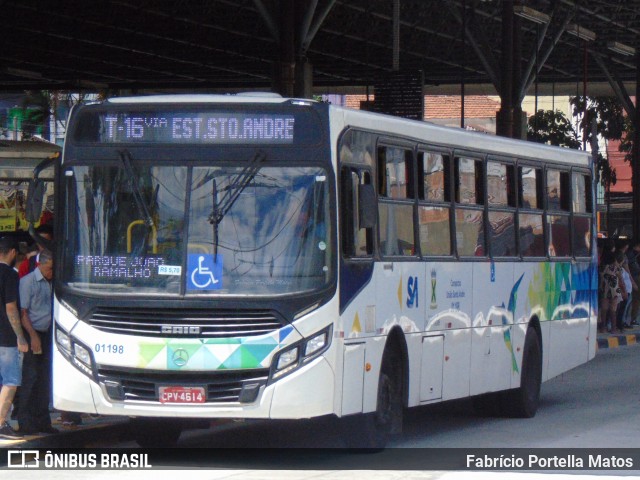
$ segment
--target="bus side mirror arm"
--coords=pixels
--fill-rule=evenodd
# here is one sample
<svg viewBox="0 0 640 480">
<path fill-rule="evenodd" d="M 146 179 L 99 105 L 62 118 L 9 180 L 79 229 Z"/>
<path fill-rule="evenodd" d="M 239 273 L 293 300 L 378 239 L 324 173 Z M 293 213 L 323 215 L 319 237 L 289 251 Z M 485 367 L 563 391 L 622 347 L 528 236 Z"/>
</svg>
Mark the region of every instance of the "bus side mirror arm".
<svg viewBox="0 0 640 480">
<path fill-rule="evenodd" d="M 57 156 L 55 157 L 48 158 L 41 162 L 34 168 L 33 177 L 28 186 L 27 199 L 25 213 L 26 220 L 31 224 L 39 222 L 42 211 L 42 207 L 46 188 L 43 180 L 39 178 L 40 173 L 45 169 L 51 166 L 57 160 Z"/>
<path fill-rule="evenodd" d="M 377 213 L 376 209 L 377 203 L 377 198 L 373 185 L 367 184 L 360 184 L 358 190 L 358 206 L 359 228 L 372 228 L 376 226 Z"/>
<path fill-rule="evenodd" d="M 46 187 L 44 180 L 39 178 L 40 173 L 45 169 L 51 166 L 58 158 L 54 156 L 43 161 L 34 168 L 33 177 L 29 184 L 27 194 L 27 199 L 25 207 L 25 217 L 29 225 L 28 229 L 29 233 L 36 242 L 48 249 L 52 250 L 53 243 L 39 235 L 35 230 L 34 224 L 40 220 Z"/>
<path fill-rule="evenodd" d="M 29 223 L 28 231 L 31 236 L 35 241 L 38 244 L 51 251 L 53 251 L 54 247 L 54 242 L 46 239 L 37 233 L 33 223 Z"/>
<path fill-rule="evenodd" d="M 29 184 L 27 194 L 27 200 L 25 210 L 25 216 L 30 225 L 31 226 L 40 220 L 44 198 L 45 188 L 44 180 L 37 178 L 33 178 Z"/>
</svg>

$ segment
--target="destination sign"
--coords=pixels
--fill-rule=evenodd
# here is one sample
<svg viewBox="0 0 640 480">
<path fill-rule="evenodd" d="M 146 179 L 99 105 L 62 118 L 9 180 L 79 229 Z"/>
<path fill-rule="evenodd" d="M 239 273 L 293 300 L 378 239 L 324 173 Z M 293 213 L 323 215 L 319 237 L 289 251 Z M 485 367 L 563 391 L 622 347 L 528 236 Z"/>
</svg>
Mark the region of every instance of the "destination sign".
<svg viewBox="0 0 640 480">
<path fill-rule="evenodd" d="M 295 116 L 285 114 L 209 113 L 184 112 L 158 113 L 118 113 L 99 114 L 99 141 L 110 143 L 126 143 L 149 142 L 159 143 L 228 144 L 266 143 L 271 144 L 290 144 L 294 142 Z"/>
</svg>

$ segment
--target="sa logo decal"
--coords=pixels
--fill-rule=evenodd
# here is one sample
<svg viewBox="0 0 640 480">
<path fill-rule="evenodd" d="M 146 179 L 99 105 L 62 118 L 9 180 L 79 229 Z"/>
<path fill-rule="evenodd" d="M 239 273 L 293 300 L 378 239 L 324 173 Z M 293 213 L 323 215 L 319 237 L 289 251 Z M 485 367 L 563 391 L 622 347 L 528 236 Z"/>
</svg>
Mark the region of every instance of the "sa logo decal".
<svg viewBox="0 0 640 480">
<path fill-rule="evenodd" d="M 419 304 L 418 281 L 418 277 L 409 277 L 407 285 L 407 297 L 406 304 L 408 308 L 418 308 Z"/>
</svg>

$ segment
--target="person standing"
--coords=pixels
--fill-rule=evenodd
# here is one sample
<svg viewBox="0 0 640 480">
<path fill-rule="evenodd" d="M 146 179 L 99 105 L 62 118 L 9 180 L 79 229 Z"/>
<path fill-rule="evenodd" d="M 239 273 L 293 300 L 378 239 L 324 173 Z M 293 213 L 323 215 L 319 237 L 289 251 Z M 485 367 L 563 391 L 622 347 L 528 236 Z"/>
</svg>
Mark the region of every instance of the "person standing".
<svg viewBox="0 0 640 480">
<path fill-rule="evenodd" d="M 640 322 L 640 248 L 640 239 L 636 239 L 630 243 L 630 247 L 626 253 L 628 261 L 629 271 L 631 277 L 638 289 L 633 291 L 630 312 L 630 325 L 638 325 Z"/>
<path fill-rule="evenodd" d="M 0 438 L 9 439 L 20 439 L 22 435 L 16 432 L 6 420 L 17 388 L 21 383 L 23 354 L 28 351 L 28 344 L 25 338 L 20 319 L 19 288 L 19 280 L 18 275 L 14 268 L 18 247 L 14 239 L 5 237 L 0 239 L 0 381 L 2 385 L 0 392 Z"/>
<path fill-rule="evenodd" d="M 622 277 L 622 266 L 624 255 L 622 252 L 615 252 L 614 257 L 609 260 L 610 263 L 605 264 L 600 279 L 600 287 L 602 292 L 600 306 L 602 317 L 603 327 L 606 328 L 609 323 L 611 333 L 617 333 L 616 316 L 618 305 L 626 294 Z"/>
<path fill-rule="evenodd" d="M 599 333 L 606 332 L 610 312 L 609 310 L 612 291 L 608 286 L 608 282 L 605 281 L 604 272 L 610 265 L 615 263 L 615 242 L 611 239 L 605 239 L 598 263 L 599 282 L 598 299 L 599 308 L 598 317 L 598 324 L 597 328 Z M 610 279 L 610 272 L 606 278 Z M 617 301 L 616 306 L 617 309 Z"/>
<path fill-rule="evenodd" d="M 19 264 L 18 269 L 19 278 L 22 278 L 34 270 L 40 261 L 40 254 L 45 247 L 36 242 L 35 247 L 35 251 L 28 253 L 26 258 Z M 35 229 L 37 234 L 48 241 L 53 241 L 53 228 L 49 225 L 41 225 Z"/>
<path fill-rule="evenodd" d="M 35 270 L 28 274 L 20 280 L 19 288 L 21 303 L 21 321 L 30 345 L 29 351 L 24 354 L 22 384 L 19 390 L 17 420 L 22 434 L 47 433 L 57 433 L 56 429 L 52 427 L 49 407 L 51 375 L 52 343 L 51 339 L 52 311 L 52 294 L 53 260 L 51 252 L 45 249 L 40 252 L 38 265 Z"/>
</svg>

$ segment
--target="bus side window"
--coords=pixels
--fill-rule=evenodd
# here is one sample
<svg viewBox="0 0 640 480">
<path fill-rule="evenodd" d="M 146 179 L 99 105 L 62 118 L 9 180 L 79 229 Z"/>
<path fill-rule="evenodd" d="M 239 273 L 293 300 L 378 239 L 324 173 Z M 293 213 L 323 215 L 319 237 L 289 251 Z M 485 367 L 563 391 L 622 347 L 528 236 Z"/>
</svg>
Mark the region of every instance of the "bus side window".
<svg viewBox="0 0 640 480">
<path fill-rule="evenodd" d="M 547 182 L 546 192 L 547 196 L 547 213 L 548 249 L 549 256 L 556 257 L 567 257 L 571 256 L 571 250 L 569 212 L 571 207 L 570 186 L 570 179 L 569 172 L 552 169 L 548 169 L 546 178 Z"/>
<path fill-rule="evenodd" d="M 577 172 L 573 172 L 572 177 L 572 207 L 573 205 L 572 239 L 573 253 L 575 257 L 587 257 L 590 255 L 592 242 L 592 224 L 591 220 L 592 208 L 592 189 L 591 176 L 587 174 Z"/>
<path fill-rule="evenodd" d="M 397 199 L 406 199 L 415 197 L 413 177 L 413 152 L 402 148 L 382 146 L 378 148 L 378 193 L 381 197 Z"/>
<path fill-rule="evenodd" d="M 416 255 L 414 221 L 414 202 L 410 201 L 415 195 L 413 150 L 392 146 L 379 146 L 378 151 L 378 187 L 379 201 L 378 205 L 380 250 L 383 256 L 411 256 Z"/>
<path fill-rule="evenodd" d="M 421 255 L 428 256 L 447 256 L 452 254 L 451 247 L 450 217 L 451 213 L 450 192 L 450 157 L 436 152 L 419 151 L 417 156 L 418 174 L 418 196 L 419 200 L 418 213 L 418 224 Z"/>
<path fill-rule="evenodd" d="M 514 165 L 490 161 L 487 164 L 488 221 L 489 231 L 488 240 L 492 257 L 508 257 L 515 256 L 517 252 L 516 246 L 515 223 L 515 206 Z"/>
<path fill-rule="evenodd" d="M 457 252 L 461 257 L 486 256 L 484 222 L 484 176 L 482 170 L 482 161 L 472 158 L 456 157 L 454 164 L 454 178 L 456 207 L 455 216 L 455 233 Z"/>
<path fill-rule="evenodd" d="M 341 204 L 342 246 L 343 254 L 348 257 L 371 256 L 373 253 L 373 228 L 361 228 L 360 224 L 358 198 L 358 188 L 364 184 L 371 185 L 371 176 L 369 172 L 348 167 L 343 167 L 341 173 Z"/>
<path fill-rule="evenodd" d="M 543 182 L 542 169 L 526 166 L 520 166 L 518 169 L 519 180 L 518 185 L 519 189 L 518 194 L 518 207 L 529 209 L 542 209 L 543 202 L 542 201 Z"/>
<path fill-rule="evenodd" d="M 520 254 L 524 257 L 545 257 L 543 210 L 543 180 L 542 169 L 529 166 L 518 166 L 518 178 L 519 236 L 518 234 Z"/>
</svg>

